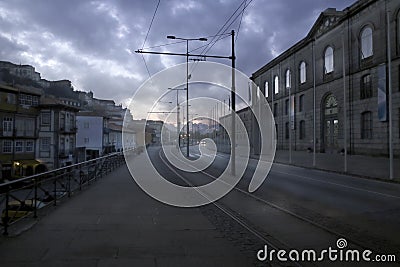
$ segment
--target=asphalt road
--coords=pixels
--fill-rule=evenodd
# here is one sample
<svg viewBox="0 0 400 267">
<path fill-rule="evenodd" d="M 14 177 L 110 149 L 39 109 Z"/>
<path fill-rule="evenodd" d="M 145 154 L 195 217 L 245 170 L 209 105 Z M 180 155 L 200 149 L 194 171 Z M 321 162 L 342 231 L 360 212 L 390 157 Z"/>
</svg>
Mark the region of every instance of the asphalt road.
<svg viewBox="0 0 400 267">
<path fill-rule="evenodd" d="M 285 229 L 289 229 L 303 221 L 314 223 L 316 231 L 318 227 L 330 231 L 325 242 L 333 242 L 334 238 L 344 237 L 350 242 L 381 253 L 399 254 L 400 248 L 400 232 L 398 228 L 400 224 L 400 184 L 391 183 L 355 177 L 279 164 L 274 164 L 267 178 L 261 187 L 251 195 L 259 200 L 244 200 L 249 197 L 242 192 L 246 191 L 256 164 L 256 160 L 251 160 L 244 176 L 237 186 L 241 191 L 233 190 L 225 197 L 219 201 L 243 216 L 253 225 L 267 234 L 279 240 L 281 235 L 285 235 Z M 156 148 L 150 148 L 150 152 L 160 171 L 174 183 L 186 185 L 179 177 L 164 166 L 165 162 L 159 159 L 160 155 Z M 314 231 L 301 228 L 295 233 L 299 236 L 292 238 L 282 238 L 289 247 L 298 246 L 305 247 L 313 243 L 310 235 L 301 231 Z M 218 153 L 215 162 L 204 171 L 217 177 L 226 166 L 229 155 Z M 294 215 L 297 221 L 291 219 L 279 220 L 275 223 L 271 219 L 266 226 L 266 217 L 271 217 L 271 210 L 265 211 L 265 207 L 273 205 L 282 213 Z M 189 180 L 194 185 L 200 185 L 208 183 L 213 179 L 203 173 L 189 174 L 175 170 Z M 199 156 L 198 147 L 192 146 L 190 152 L 193 157 Z M 280 229 L 275 228 L 279 223 Z M 322 236 L 319 232 L 315 234 Z M 256 206 L 260 210 L 255 210 Z"/>
</svg>

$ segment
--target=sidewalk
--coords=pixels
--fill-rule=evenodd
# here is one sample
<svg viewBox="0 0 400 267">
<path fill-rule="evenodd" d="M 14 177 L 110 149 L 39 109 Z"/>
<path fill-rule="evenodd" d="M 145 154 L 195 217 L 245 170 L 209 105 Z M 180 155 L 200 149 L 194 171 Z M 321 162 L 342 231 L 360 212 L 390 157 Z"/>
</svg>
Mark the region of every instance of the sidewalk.
<svg viewBox="0 0 400 267">
<path fill-rule="evenodd" d="M 143 192 L 131 178 L 126 166 L 123 166 L 85 190 L 58 206 L 46 216 L 41 218 L 36 225 L 22 234 L 14 237 L 0 237 L 0 250 L 1 266 L 124 266 L 249 266 L 248 260 L 233 243 L 223 238 L 221 233 L 201 214 L 199 209 L 177 208 L 165 205 L 151 198 Z"/>
<path fill-rule="evenodd" d="M 277 150 L 275 156 L 274 162 L 304 167 L 344 173 L 344 155 L 337 153 L 316 153 L 316 166 L 313 168 L 313 154 L 305 151 L 293 151 L 291 156 L 292 160 L 290 163 L 289 158 L 289 150 Z M 348 166 L 347 174 L 365 177 L 385 180 L 389 180 L 389 158 L 365 156 L 359 155 L 347 155 L 347 168 Z M 400 159 L 394 159 L 394 181 L 400 182 Z"/>
</svg>

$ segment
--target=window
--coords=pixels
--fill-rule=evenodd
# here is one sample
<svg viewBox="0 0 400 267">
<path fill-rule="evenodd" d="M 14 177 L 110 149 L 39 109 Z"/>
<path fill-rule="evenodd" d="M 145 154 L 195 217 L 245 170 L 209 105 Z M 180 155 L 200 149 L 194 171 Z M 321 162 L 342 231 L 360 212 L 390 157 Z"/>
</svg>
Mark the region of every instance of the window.
<svg viewBox="0 0 400 267">
<path fill-rule="evenodd" d="M 6 136 L 12 136 L 13 128 L 13 118 L 11 117 L 4 117 L 3 120 L 3 135 Z"/>
<path fill-rule="evenodd" d="M 285 139 L 289 139 L 289 122 L 286 122 L 285 125 Z"/>
<path fill-rule="evenodd" d="M 26 105 L 31 106 L 32 104 L 32 95 L 22 94 L 20 94 L 19 99 L 19 103 L 22 105 Z"/>
<path fill-rule="evenodd" d="M 269 86 L 268 81 L 265 81 L 265 97 L 267 98 L 269 95 Z"/>
<path fill-rule="evenodd" d="M 89 143 L 89 138 L 87 136 L 85 139 L 84 137 L 84 142 L 85 144 Z"/>
<path fill-rule="evenodd" d="M 286 72 L 285 76 L 286 78 L 286 87 L 287 89 L 291 87 L 291 73 L 289 69 L 287 69 Z"/>
<path fill-rule="evenodd" d="M 12 151 L 12 141 L 10 140 L 4 140 L 3 143 L 3 153 L 11 153 Z"/>
<path fill-rule="evenodd" d="M 33 152 L 33 146 L 34 142 L 31 140 L 27 140 L 25 144 L 25 151 L 28 152 Z"/>
<path fill-rule="evenodd" d="M 45 152 L 49 152 L 50 150 L 50 141 L 51 141 L 50 137 L 43 137 L 41 138 L 40 139 L 40 150 Z"/>
<path fill-rule="evenodd" d="M 41 115 L 41 124 L 44 125 L 49 125 L 50 123 L 50 114 L 51 116 L 50 112 L 42 112 Z"/>
<path fill-rule="evenodd" d="M 75 118 L 74 114 L 71 114 L 70 117 L 70 126 L 71 128 L 75 128 Z"/>
<path fill-rule="evenodd" d="M 274 116 L 277 116 L 278 108 L 278 103 L 274 103 L 274 109 L 273 113 L 274 111 Z"/>
<path fill-rule="evenodd" d="M 274 78 L 274 93 L 277 94 L 279 93 L 279 78 L 280 77 L 276 76 Z"/>
<path fill-rule="evenodd" d="M 71 136 L 69 142 L 69 151 L 72 153 L 74 149 L 75 142 L 74 141 L 74 137 Z"/>
<path fill-rule="evenodd" d="M 372 87 L 371 76 L 370 74 L 366 74 L 368 75 L 364 75 L 361 79 L 360 86 L 360 97 L 361 99 L 370 98 L 372 97 Z"/>
<path fill-rule="evenodd" d="M 301 140 L 305 139 L 305 129 L 306 131 L 305 122 L 304 120 L 301 120 L 299 124 L 299 139 Z"/>
<path fill-rule="evenodd" d="M 361 37 L 361 59 L 365 59 L 373 55 L 373 40 L 372 31 L 371 27 L 367 26 L 362 30 Z"/>
<path fill-rule="evenodd" d="M 32 105 L 34 106 L 38 106 L 39 102 L 39 100 L 38 96 L 33 96 L 32 99 Z"/>
<path fill-rule="evenodd" d="M 299 96 L 299 112 L 302 112 L 303 110 L 304 96 L 304 94 L 303 94 Z"/>
<path fill-rule="evenodd" d="M 16 100 L 16 95 L 12 93 L 7 93 L 7 98 L 6 102 L 9 104 L 14 104 L 16 103 L 15 98 Z"/>
<path fill-rule="evenodd" d="M 325 115 L 330 116 L 328 115 L 333 115 L 338 113 L 338 105 L 336 97 L 331 94 L 326 98 L 325 103 Z"/>
<path fill-rule="evenodd" d="M 65 113 L 60 113 L 60 129 L 63 130 L 64 130 L 65 126 Z"/>
<path fill-rule="evenodd" d="M 285 102 L 285 115 L 288 115 L 289 111 L 289 99 L 286 99 Z"/>
<path fill-rule="evenodd" d="M 25 122 L 24 118 L 19 118 L 17 117 L 15 121 L 15 125 L 16 133 L 17 136 L 24 136 L 25 134 Z"/>
<path fill-rule="evenodd" d="M 65 150 L 65 138 L 64 137 L 60 137 L 60 149 L 59 147 L 60 152 L 64 152 Z"/>
<path fill-rule="evenodd" d="M 34 136 L 35 124 L 35 119 L 33 118 L 16 118 L 15 126 L 16 130 L 16 135 L 19 136 Z"/>
<path fill-rule="evenodd" d="M 325 73 L 326 74 L 331 73 L 333 71 L 334 65 L 334 55 L 333 48 L 329 46 L 328 46 L 325 51 L 324 61 Z"/>
<path fill-rule="evenodd" d="M 300 64 L 300 71 L 299 69 L 300 75 L 300 82 L 301 84 L 306 82 L 306 64 L 303 60 Z"/>
<path fill-rule="evenodd" d="M 84 128 L 89 128 L 89 122 L 84 122 Z"/>
<path fill-rule="evenodd" d="M 372 139 L 372 112 L 368 111 L 361 113 L 361 139 Z"/>
<path fill-rule="evenodd" d="M 20 153 L 23 152 L 24 144 L 25 143 L 21 140 L 17 140 L 16 142 L 15 140 L 15 151 L 16 153 Z"/>
</svg>

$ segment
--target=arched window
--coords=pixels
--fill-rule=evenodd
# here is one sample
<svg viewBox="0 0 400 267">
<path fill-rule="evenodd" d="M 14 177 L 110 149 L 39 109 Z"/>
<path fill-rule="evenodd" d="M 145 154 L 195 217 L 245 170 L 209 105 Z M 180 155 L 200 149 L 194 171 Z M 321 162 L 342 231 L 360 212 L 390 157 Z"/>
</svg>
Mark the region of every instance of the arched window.
<svg viewBox="0 0 400 267">
<path fill-rule="evenodd" d="M 274 78 L 274 93 L 277 94 L 279 93 L 279 78 L 280 77 L 276 76 Z"/>
<path fill-rule="evenodd" d="M 267 98 L 269 95 L 269 85 L 268 81 L 265 81 L 265 97 Z"/>
<path fill-rule="evenodd" d="M 306 64 L 303 60 L 300 64 L 299 71 L 300 69 L 300 83 L 305 83 L 306 81 Z"/>
<path fill-rule="evenodd" d="M 362 30 L 361 37 L 361 58 L 364 59 L 369 57 L 373 55 L 373 40 L 372 31 L 371 27 L 367 26 Z"/>
<path fill-rule="evenodd" d="M 338 113 L 338 106 L 337 99 L 331 94 L 326 98 L 325 103 L 325 115 L 333 115 Z"/>
<path fill-rule="evenodd" d="M 332 47 L 330 46 L 328 46 L 325 51 L 324 61 L 325 73 L 325 74 L 330 73 L 333 71 L 334 65 L 334 52 Z"/>
<path fill-rule="evenodd" d="M 290 69 L 287 69 L 286 72 L 285 76 L 286 80 L 286 87 L 287 89 L 291 87 L 291 73 Z"/>
</svg>

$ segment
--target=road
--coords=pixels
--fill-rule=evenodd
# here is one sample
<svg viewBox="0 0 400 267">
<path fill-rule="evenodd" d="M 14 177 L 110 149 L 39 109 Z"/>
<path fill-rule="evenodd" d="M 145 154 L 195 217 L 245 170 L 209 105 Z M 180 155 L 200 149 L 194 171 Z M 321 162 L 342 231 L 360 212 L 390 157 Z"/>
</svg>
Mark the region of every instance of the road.
<svg viewBox="0 0 400 267">
<path fill-rule="evenodd" d="M 263 184 L 256 192 L 249 194 L 247 188 L 256 164 L 256 160 L 251 160 L 244 176 L 235 189 L 216 203 L 222 207 L 219 211 L 220 216 L 228 216 L 238 219 L 240 224 L 247 229 L 250 235 L 258 236 L 258 245 L 268 242 L 278 248 L 293 248 L 302 249 L 309 248 L 322 249 L 331 246 L 335 247 L 336 239 L 343 238 L 347 240 L 349 248 L 368 249 L 378 254 L 397 254 L 398 261 L 400 257 L 400 232 L 398 228 L 400 221 L 400 184 L 379 181 L 278 164 L 274 164 L 267 178 Z M 217 177 L 227 165 L 229 155 L 218 153 L 212 165 L 201 173 L 189 174 L 169 166 L 168 162 L 158 148 L 149 148 L 149 153 L 158 170 L 172 182 L 183 185 L 188 182 L 192 185 L 200 185 L 208 183 Z M 200 154 L 197 147 L 193 146 L 190 151 L 191 155 L 197 158 Z"/>
</svg>

